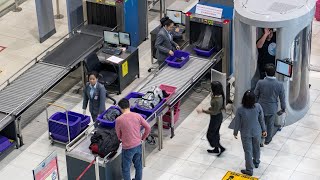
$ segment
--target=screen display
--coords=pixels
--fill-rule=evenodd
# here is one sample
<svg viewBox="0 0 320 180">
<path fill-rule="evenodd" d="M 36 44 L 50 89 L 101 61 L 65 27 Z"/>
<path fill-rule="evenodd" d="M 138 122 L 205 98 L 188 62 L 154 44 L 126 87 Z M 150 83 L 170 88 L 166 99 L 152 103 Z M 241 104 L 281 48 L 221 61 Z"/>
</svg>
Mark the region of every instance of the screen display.
<svg viewBox="0 0 320 180">
<path fill-rule="evenodd" d="M 169 17 L 174 23 L 178 24 L 182 24 L 182 12 L 180 11 L 167 10 L 166 12 L 167 14 L 166 13 L 167 17 Z"/>
<path fill-rule="evenodd" d="M 119 45 L 119 36 L 118 32 L 104 31 L 104 41 L 109 44 L 118 45 Z"/>
<path fill-rule="evenodd" d="M 130 46 L 131 44 L 130 38 L 130 34 L 128 33 L 119 32 L 120 45 L 121 44 L 122 44 Z"/>
<path fill-rule="evenodd" d="M 276 69 L 277 72 L 286 76 L 291 77 L 292 75 L 292 64 L 284 62 L 280 60 L 277 60 L 277 64 Z"/>
</svg>

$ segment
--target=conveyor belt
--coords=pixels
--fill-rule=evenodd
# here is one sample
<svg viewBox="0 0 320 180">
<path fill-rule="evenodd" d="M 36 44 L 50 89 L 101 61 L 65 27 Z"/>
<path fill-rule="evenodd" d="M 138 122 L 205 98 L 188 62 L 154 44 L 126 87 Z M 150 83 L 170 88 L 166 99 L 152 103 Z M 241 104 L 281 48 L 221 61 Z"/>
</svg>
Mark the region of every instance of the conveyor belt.
<svg viewBox="0 0 320 180">
<path fill-rule="evenodd" d="M 183 67 L 179 69 L 168 66 L 165 67 L 153 78 L 138 91 L 145 94 L 148 91 L 150 87 L 155 86 L 159 86 L 160 84 L 164 84 L 177 87 L 176 93 L 177 92 L 178 92 L 195 76 L 202 70 L 207 66 L 212 66 L 207 64 L 212 64 L 213 62 L 208 60 L 208 59 L 199 58 L 194 56 L 190 56 L 190 59 Z"/>
<path fill-rule="evenodd" d="M 60 66 L 67 67 L 71 65 L 77 60 L 86 52 L 98 43 L 101 43 L 103 39 L 102 37 L 94 36 L 88 34 L 78 33 L 72 36 L 72 37 L 67 39 L 44 58 L 43 62 L 48 62 L 46 63 L 54 64 Z"/>
<path fill-rule="evenodd" d="M 45 63 L 37 63 L 21 75 L 8 86 L 1 91 L 0 92 L 0 112 L 6 113 L 10 113 L 15 110 L 14 115 L 18 114 L 30 104 L 26 103 L 20 107 L 18 106 L 29 99 L 30 99 L 30 103 L 35 97 L 31 98 L 32 95 L 42 89 L 45 91 L 47 87 L 45 86 L 53 81 L 51 80 L 58 78 L 63 72 L 64 68 L 58 66 L 52 65 Z"/>
</svg>

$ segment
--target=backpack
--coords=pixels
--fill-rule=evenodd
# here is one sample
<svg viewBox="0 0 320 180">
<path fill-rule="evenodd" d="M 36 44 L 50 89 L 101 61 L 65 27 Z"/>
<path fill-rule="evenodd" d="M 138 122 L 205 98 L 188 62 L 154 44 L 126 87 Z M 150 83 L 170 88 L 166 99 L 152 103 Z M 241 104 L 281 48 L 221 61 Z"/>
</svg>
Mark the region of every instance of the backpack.
<svg viewBox="0 0 320 180">
<path fill-rule="evenodd" d="M 147 109 L 152 109 L 158 105 L 164 97 L 164 94 L 162 90 L 156 86 L 152 86 L 143 97 L 137 100 L 137 105 L 142 108 Z"/>
<path fill-rule="evenodd" d="M 114 128 L 110 129 L 104 129 L 98 128 L 91 138 L 91 143 L 89 147 L 93 154 L 97 154 L 102 158 L 103 158 L 110 153 L 112 153 L 112 156 L 116 154 L 115 152 L 118 150 L 120 143 L 120 142 L 117 136 L 116 132 Z M 111 158 L 110 155 L 109 158 Z"/>
<path fill-rule="evenodd" d="M 114 122 L 118 116 L 119 117 L 121 114 L 121 112 L 117 109 L 111 108 L 107 110 L 107 112 L 103 115 L 103 119 L 106 120 L 111 121 L 109 122 Z"/>
<path fill-rule="evenodd" d="M 194 44 L 196 48 L 207 51 L 211 50 L 214 46 L 215 48 L 215 35 L 212 29 L 212 27 L 208 26 L 206 26 L 206 28 L 201 30 L 201 32 L 197 40 Z"/>
</svg>

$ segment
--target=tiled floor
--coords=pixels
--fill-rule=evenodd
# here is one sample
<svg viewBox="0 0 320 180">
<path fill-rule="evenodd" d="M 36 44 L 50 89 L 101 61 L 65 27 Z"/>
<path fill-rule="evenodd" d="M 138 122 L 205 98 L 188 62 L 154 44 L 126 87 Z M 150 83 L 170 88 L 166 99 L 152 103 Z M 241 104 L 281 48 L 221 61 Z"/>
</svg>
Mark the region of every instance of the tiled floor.
<svg viewBox="0 0 320 180">
<path fill-rule="evenodd" d="M 155 150 L 146 158 L 146 166 L 143 180 L 220 180 L 228 170 L 239 172 L 244 166 L 244 156 L 241 141 L 233 138 L 232 132 L 228 127 L 231 118 L 226 119 L 221 128 L 221 142 L 228 150 L 219 158 L 206 152 L 209 147 L 205 135 L 208 124 L 209 117 L 203 114 L 199 115 L 194 110 L 180 125 L 176 131 L 176 136 L 172 139 L 166 137 L 164 141 L 164 147 L 162 151 Z M 300 121 L 283 129 L 276 135 L 271 144 L 262 148 L 261 166 L 254 171 L 254 176 L 259 177 L 263 180 L 320 180 L 320 115 L 319 111 L 320 105 L 320 72 L 310 72 L 310 81 L 312 85 L 310 92 L 312 101 L 308 114 Z M 0 84 L 38 54 L 67 33 L 67 27 L 66 18 L 56 22 L 58 33 L 43 44 L 38 43 L 37 37 L 36 20 L 34 8 L 34 1 L 29 0 L 22 5 L 23 11 L 19 13 L 10 13 L 0 19 L 0 46 L 7 46 L 5 50 L 0 53 L 0 68 L 5 71 L 0 74 Z M 9 156 L 0 162 L 0 179 L 9 180 L 16 180 L 20 179 L 27 180 L 32 179 L 32 169 L 36 166 L 49 154 L 55 150 L 58 154 L 61 179 L 67 180 L 65 150 L 59 145 L 51 146 L 47 136 L 47 132 L 42 132 L 39 136 L 27 138 L 25 146 L 12 152 Z M 141 45 L 140 49 L 146 49 L 140 52 L 141 72 L 141 78 L 128 87 L 123 93 L 125 94 L 143 79 L 147 74 L 147 70 L 150 65 L 150 42 L 148 41 Z M 313 25 L 313 38 L 311 64 L 320 67 L 320 40 L 320 23 L 316 21 Z M 24 131 L 24 135 L 32 135 L 32 127 L 45 128 L 44 121 L 40 114 Z M 81 112 L 81 103 L 73 106 L 72 110 Z M 210 101 L 208 97 L 199 106 L 206 107 Z M 150 29 L 158 24 L 157 19 L 149 23 Z M 35 122 L 42 122 L 41 126 Z"/>
</svg>

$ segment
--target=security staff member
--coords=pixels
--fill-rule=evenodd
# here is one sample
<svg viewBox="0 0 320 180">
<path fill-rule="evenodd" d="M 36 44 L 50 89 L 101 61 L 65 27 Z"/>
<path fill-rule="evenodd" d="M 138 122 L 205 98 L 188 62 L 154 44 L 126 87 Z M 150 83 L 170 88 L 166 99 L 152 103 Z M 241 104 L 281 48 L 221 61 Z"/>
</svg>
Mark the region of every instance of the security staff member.
<svg viewBox="0 0 320 180">
<path fill-rule="evenodd" d="M 276 35 L 273 29 L 268 28 L 264 28 L 263 33 L 263 34 L 257 42 L 256 45 L 258 49 L 258 66 L 260 73 L 260 79 L 263 79 L 265 76 L 265 71 L 264 69 L 265 65 L 271 63 L 271 64 L 275 64 L 276 44 Z"/>
<path fill-rule="evenodd" d="M 268 136 L 266 137 L 265 142 L 266 145 L 270 143 L 272 139 L 274 133 L 273 130 L 276 117 L 278 109 L 278 98 L 280 101 L 281 107 L 281 111 L 278 113 L 281 114 L 285 111 L 286 107 L 285 100 L 285 93 L 284 88 L 281 82 L 278 81 L 275 76 L 275 66 L 272 64 L 267 64 L 265 68 L 266 72 L 266 76 L 263 80 L 259 80 L 257 84 L 254 92 L 257 98 L 257 102 L 261 105 L 264 112 L 264 115 L 265 123 L 267 127 L 267 132 Z M 260 145 L 263 146 L 263 144 Z"/>
<path fill-rule="evenodd" d="M 157 36 L 155 43 L 155 48 L 157 49 L 156 54 L 157 60 L 160 67 L 161 69 L 164 65 L 164 62 L 167 57 L 169 56 L 173 56 L 174 54 L 174 50 L 176 49 L 180 49 L 180 48 L 177 43 L 176 44 L 173 40 L 173 37 L 171 33 L 174 27 L 174 22 L 170 19 L 167 17 L 165 17 L 160 20 L 162 27 L 158 33 Z"/>
<path fill-rule="evenodd" d="M 95 122 L 97 118 L 97 116 L 106 110 L 105 104 L 106 98 L 106 90 L 104 86 L 97 81 L 98 79 L 98 73 L 96 72 L 90 72 L 88 76 L 89 79 L 89 83 L 87 83 L 84 89 L 83 94 L 83 105 L 82 110 L 83 108 L 83 114 L 86 114 L 86 110 L 88 102 L 89 102 L 89 110 L 91 114 L 93 122 L 94 121 Z"/>
</svg>

